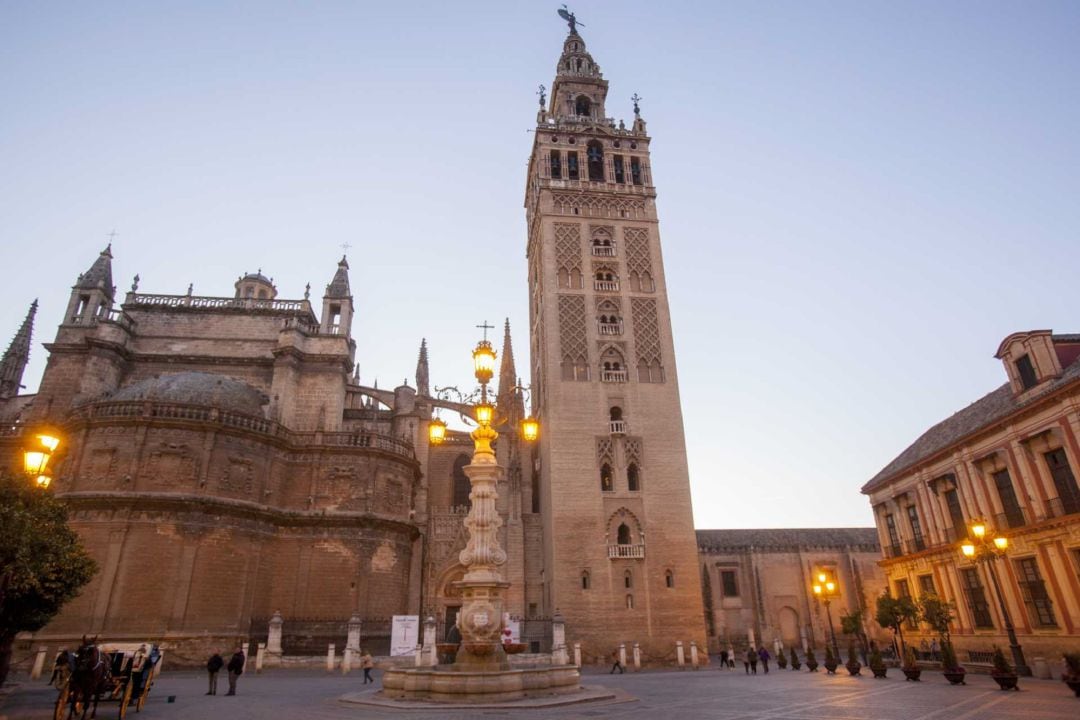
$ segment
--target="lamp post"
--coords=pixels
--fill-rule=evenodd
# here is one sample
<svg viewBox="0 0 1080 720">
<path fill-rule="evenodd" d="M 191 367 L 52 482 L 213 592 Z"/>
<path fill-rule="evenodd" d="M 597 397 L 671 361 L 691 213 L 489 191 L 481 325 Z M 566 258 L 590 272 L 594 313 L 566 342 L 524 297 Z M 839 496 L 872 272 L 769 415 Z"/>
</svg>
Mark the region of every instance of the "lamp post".
<svg viewBox="0 0 1080 720">
<path fill-rule="evenodd" d="M 59 434 L 50 429 L 41 428 L 30 432 L 22 452 L 24 473 L 33 480 L 40 489 L 47 489 L 51 482 L 48 465 L 50 460 L 56 452 L 61 443 Z"/>
<path fill-rule="evenodd" d="M 816 574 L 816 581 L 813 586 L 813 592 L 824 604 L 826 608 L 830 638 L 834 656 L 837 662 L 841 661 L 834 629 L 831 617 L 831 601 L 840 595 L 837 583 L 829 572 L 822 570 Z"/>
<path fill-rule="evenodd" d="M 1031 670 L 1027 665 L 1012 622 L 996 572 L 996 559 L 1005 557 L 1008 549 L 1008 538 L 993 531 L 987 522 L 981 519 L 974 519 L 970 525 L 968 538 L 961 543 L 961 552 L 964 557 L 978 564 L 986 564 L 998 601 L 1007 634 L 1017 674 L 1025 676 L 1031 676 Z"/>
<path fill-rule="evenodd" d="M 503 471 L 497 462 L 492 444 L 498 437 L 495 405 L 489 400 L 487 386 L 494 374 L 496 352 L 486 338 L 479 342 L 473 352 L 474 375 L 480 386 L 478 398 L 471 408 L 476 425 L 470 435 L 475 445 L 470 464 L 463 469 L 470 481 L 470 510 L 464 521 L 469 536 L 466 548 L 459 554 L 459 560 L 466 569 L 463 579 L 455 584 L 462 592 L 462 606 L 458 622 L 462 642 L 454 665 L 466 670 L 504 669 L 508 667 L 502 645 L 503 625 L 503 593 L 510 584 L 504 580 L 500 568 L 508 558 L 498 539 L 498 530 L 503 523 L 496 506 L 498 482 Z M 436 446 L 446 439 L 446 424 L 435 417 L 429 424 L 429 441 Z M 521 436 L 528 441 L 535 440 L 540 427 L 535 419 L 529 417 L 522 421 Z"/>
</svg>

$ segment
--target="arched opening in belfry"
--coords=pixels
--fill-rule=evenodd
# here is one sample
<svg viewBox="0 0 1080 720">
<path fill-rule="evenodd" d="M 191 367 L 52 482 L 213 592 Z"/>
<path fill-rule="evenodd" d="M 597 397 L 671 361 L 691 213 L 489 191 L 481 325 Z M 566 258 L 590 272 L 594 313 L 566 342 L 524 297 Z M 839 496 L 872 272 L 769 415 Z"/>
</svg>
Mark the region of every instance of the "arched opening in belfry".
<svg viewBox="0 0 1080 720">
<path fill-rule="evenodd" d="M 589 179 L 593 181 L 604 181 L 605 178 L 603 153 L 602 144 L 595 140 L 588 143 L 586 153 Z"/>
<path fill-rule="evenodd" d="M 581 95 L 576 98 L 575 105 L 575 113 L 580 116 L 590 116 L 592 104 L 588 97 L 584 95 Z"/>
<path fill-rule="evenodd" d="M 629 527 L 626 523 L 622 523 L 618 526 L 617 533 L 617 545 L 631 545 L 631 532 Z"/>
</svg>

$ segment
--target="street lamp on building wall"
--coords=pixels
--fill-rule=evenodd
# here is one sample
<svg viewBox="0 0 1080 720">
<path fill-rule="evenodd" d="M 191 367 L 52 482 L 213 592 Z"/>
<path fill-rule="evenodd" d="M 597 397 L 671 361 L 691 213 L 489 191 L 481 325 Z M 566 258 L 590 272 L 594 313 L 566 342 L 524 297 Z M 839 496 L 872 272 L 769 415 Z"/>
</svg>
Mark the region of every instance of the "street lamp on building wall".
<svg viewBox="0 0 1080 720">
<path fill-rule="evenodd" d="M 47 489 L 51 482 L 49 463 L 59 447 L 61 443 L 59 434 L 51 429 L 38 429 L 30 433 L 23 449 L 23 469 L 25 474 L 33 480 L 40 489 Z"/>
<path fill-rule="evenodd" d="M 835 578 L 828 570 L 818 570 L 813 587 L 813 592 L 824 604 L 826 608 L 829 631 L 834 657 L 838 663 L 840 656 L 832 621 L 830 607 L 832 600 L 839 596 L 839 589 Z"/>
<path fill-rule="evenodd" d="M 993 584 L 1008 637 L 1016 671 L 1019 675 L 1030 676 L 1031 672 L 1027 665 L 1020 645 L 1017 638 L 996 573 L 996 559 L 1006 557 L 1009 543 L 1008 538 L 995 532 L 984 519 L 974 519 L 968 527 L 968 538 L 961 543 L 961 552 L 964 557 L 978 564 L 985 564 Z"/>
</svg>

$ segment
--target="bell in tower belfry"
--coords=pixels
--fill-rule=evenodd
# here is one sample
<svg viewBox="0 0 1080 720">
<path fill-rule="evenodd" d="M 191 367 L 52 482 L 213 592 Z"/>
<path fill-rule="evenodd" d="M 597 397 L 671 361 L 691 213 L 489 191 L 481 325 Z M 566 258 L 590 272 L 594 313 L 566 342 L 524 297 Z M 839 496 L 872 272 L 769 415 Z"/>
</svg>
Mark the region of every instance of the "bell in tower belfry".
<svg viewBox="0 0 1080 720">
<path fill-rule="evenodd" d="M 702 597 L 673 341 L 650 162 L 650 142 L 635 94 L 631 126 L 607 117 L 608 84 L 579 31 L 580 23 L 564 10 L 570 31 L 564 38 L 547 110 L 538 116 L 526 185 L 533 395 L 535 410 L 544 423 L 538 451 L 537 509 L 544 532 L 544 558 L 551 614 L 557 609 L 575 629 L 587 654 L 607 654 L 614 638 L 635 639 L 646 654 L 666 655 L 675 639 L 705 643 Z"/>
</svg>

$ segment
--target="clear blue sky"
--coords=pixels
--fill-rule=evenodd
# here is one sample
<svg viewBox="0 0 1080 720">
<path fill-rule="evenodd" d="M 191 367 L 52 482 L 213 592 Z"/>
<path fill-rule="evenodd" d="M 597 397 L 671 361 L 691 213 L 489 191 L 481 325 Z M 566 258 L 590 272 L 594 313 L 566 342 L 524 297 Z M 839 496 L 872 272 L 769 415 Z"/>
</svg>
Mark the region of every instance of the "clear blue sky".
<svg viewBox="0 0 1080 720">
<path fill-rule="evenodd" d="M 1080 4 L 1073 2 L 624 2 L 577 2 L 582 34 L 610 82 L 609 115 L 629 118 L 631 93 L 639 92 L 650 132 L 698 527 L 868 525 L 873 518 L 857 488 L 929 426 L 1005 382 L 1004 370 L 991 356 L 1005 334 L 1030 327 L 1080 332 L 1076 295 L 1080 250 Z M 527 309 L 523 191 L 539 82 L 550 86 L 565 30 L 551 2 L 393 3 L 153 2 L 60 3 L 0 1 L 0 257 L 6 269 L 0 311 L 0 342 L 7 342 L 34 296 L 42 301 L 28 384 L 35 388 L 71 285 L 117 229 L 114 270 L 120 293 L 139 272 L 143 291 L 226 295 L 238 274 L 262 267 L 286 297 L 300 297 L 306 281 L 320 294 L 347 241 L 358 313 L 353 327 L 363 379 L 389 387 L 411 377 L 420 337 L 429 338 L 434 383 L 466 383 L 475 323 L 511 317 L 520 371 L 527 369 Z"/>
</svg>

